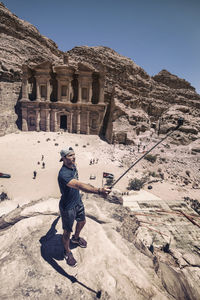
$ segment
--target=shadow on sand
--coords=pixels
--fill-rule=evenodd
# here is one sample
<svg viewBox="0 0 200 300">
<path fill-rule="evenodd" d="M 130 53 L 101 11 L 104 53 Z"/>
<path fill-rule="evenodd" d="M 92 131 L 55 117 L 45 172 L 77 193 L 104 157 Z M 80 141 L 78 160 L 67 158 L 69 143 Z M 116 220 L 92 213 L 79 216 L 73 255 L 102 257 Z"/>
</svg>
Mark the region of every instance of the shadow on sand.
<svg viewBox="0 0 200 300">
<path fill-rule="evenodd" d="M 50 229 L 49 230 L 46 234 L 46 235 L 40 238 L 41 248 L 41 255 L 45 261 L 49 263 L 57 272 L 64 276 L 68 279 L 73 283 L 77 283 L 88 290 L 96 294 L 96 297 L 99 298 L 101 297 L 101 291 L 96 292 L 96 291 L 87 286 L 78 280 L 73 276 L 67 273 L 57 262 L 57 261 L 65 259 L 64 258 L 64 252 L 65 252 L 62 240 L 62 235 L 60 234 L 55 234 L 57 233 L 56 226 L 60 217 L 59 215 L 53 222 Z M 70 249 L 76 248 L 78 246 L 76 245 L 72 245 L 70 242 Z"/>
</svg>

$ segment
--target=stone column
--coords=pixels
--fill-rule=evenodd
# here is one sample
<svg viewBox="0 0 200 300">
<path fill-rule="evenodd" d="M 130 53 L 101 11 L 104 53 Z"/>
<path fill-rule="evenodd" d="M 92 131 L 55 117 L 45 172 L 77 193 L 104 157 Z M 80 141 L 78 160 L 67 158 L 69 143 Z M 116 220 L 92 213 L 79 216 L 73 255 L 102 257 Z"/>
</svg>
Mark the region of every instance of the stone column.
<svg viewBox="0 0 200 300">
<path fill-rule="evenodd" d="M 41 99 L 40 90 L 40 86 L 39 81 L 36 77 L 36 101 L 40 101 Z"/>
<path fill-rule="evenodd" d="M 73 127 L 72 123 L 73 119 L 73 114 L 71 111 L 70 116 L 70 120 L 69 133 L 72 133 L 72 125 Z"/>
<path fill-rule="evenodd" d="M 87 111 L 87 117 L 86 124 L 87 128 L 86 131 L 87 129 L 86 134 L 89 135 L 90 133 L 90 127 L 89 123 L 90 119 L 90 111 Z"/>
<path fill-rule="evenodd" d="M 54 132 L 54 116 L 55 114 L 54 109 L 50 109 L 50 131 L 53 132 Z"/>
<path fill-rule="evenodd" d="M 77 133 L 80 134 L 81 122 L 81 113 L 79 109 L 77 112 Z"/>
<path fill-rule="evenodd" d="M 82 87 L 80 79 L 78 77 L 78 101 L 76 102 L 81 103 L 82 101 L 81 102 L 82 98 L 81 87 Z"/>
<path fill-rule="evenodd" d="M 46 131 L 49 132 L 50 130 L 50 116 L 49 109 L 45 109 L 46 115 Z"/>
<path fill-rule="evenodd" d="M 67 102 L 70 102 L 70 98 L 71 88 L 71 80 L 69 80 L 68 85 L 68 89 L 67 98 Z"/>
<path fill-rule="evenodd" d="M 22 111 L 22 131 L 28 131 L 27 115 L 27 108 L 24 108 L 23 106 Z"/>
<path fill-rule="evenodd" d="M 92 81 L 90 81 L 89 84 L 89 97 L 88 102 L 91 103 L 92 101 Z"/>
<path fill-rule="evenodd" d="M 47 94 L 46 101 L 50 101 L 50 91 L 51 93 L 50 88 L 50 82 L 48 78 L 47 85 Z"/>
<path fill-rule="evenodd" d="M 54 132 L 57 132 L 58 130 L 57 116 L 57 110 L 54 110 Z"/>
<path fill-rule="evenodd" d="M 35 109 L 36 113 L 36 131 L 40 131 L 40 109 L 38 108 Z"/>
<path fill-rule="evenodd" d="M 99 88 L 100 86 L 99 95 L 99 103 L 104 103 L 104 80 L 105 82 L 104 78 L 100 78 L 99 81 Z"/>
</svg>

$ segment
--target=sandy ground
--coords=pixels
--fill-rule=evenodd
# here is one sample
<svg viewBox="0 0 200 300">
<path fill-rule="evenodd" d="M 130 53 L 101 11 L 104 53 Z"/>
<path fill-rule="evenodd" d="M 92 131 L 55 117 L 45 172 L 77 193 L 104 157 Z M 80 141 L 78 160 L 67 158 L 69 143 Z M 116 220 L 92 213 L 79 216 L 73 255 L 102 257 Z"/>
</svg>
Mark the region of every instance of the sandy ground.
<svg viewBox="0 0 200 300">
<path fill-rule="evenodd" d="M 16 206 L 36 199 L 54 197 L 60 197 L 60 193 L 57 182 L 57 178 L 58 172 L 62 164 L 60 161 L 60 150 L 68 146 L 72 146 L 76 154 L 76 161 L 79 172 L 79 180 L 101 187 L 102 185 L 103 172 L 115 173 L 115 177 L 122 175 L 122 168 L 117 166 L 117 162 L 111 162 L 108 157 L 113 150 L 113 146 L 106 143 L 96 136 L 87 136 L 64 133 L 44 132 L 21 132 L 7 135 L 0 138 L 0 147 L 1 151 L 0 164 L 0 172 L 11 174 L 11 179 L 0 178 L 0 191 L 5 191 L 12 202 L 6 201 L 7 207 L 10 205 Z M 124 182 L 128 182 L 126 177 L 119 183 L 118 188 L 124 188 Z M 98 163 L 90 165 L 90 159 L 98 159 Z M 96 180 L 90 180 L 90 175 L 96 175 Z M 36 179 L 33 179 L 33 173 L 35 170 L 37 173 Z M 43 162 L 45 163 L 45 168 L 41 167 Z M 44 158 L 42 161 L 42 154 Z"/>
<path fill-rule="evenodd" d="M 1 214 L 5 213 L 19 205 L 41 198 L 46 199 L 51 197 L 60 198 L 60 193 L 57 182 L 57 175 L 62 163 L 59 162 L 60 156 L 60 150 L 68 146 L 72 146 L 76 154 L 76 162 L 78 167 L 80 180 L 98 187 L 101 187 L 103 183 L 103 172 L 109 172 L 114 174 L 116 180 L 127 168 L 127 164 L 122 161 L 126 158 L 129 164 L 142 155 L 143 153 L 131 152 L 134 146 L 125 147 L 122 145 L 109 145 L 98 137 L 99 136 L 71 134 L 63 132 L 18 132 L 0 137 L 0 147 L 1 151 L 0 162 L 0 172 L 10 174 L 12 178 L 8 179 L 0 178 L 0 192 L 4 191 L 12 201 L 5 201 L 1 203 Z M 194 198 L 198 198 L 199 190 L 195 190 L 181 185 L 176 182 L 169 182 L 166 180 L 161 183 L 152 184 L 153 188 L 151 192 L 164 200 L 169 198 L 173 199 L 177 199 L 187 195 Z M 127 191 L 128 181 L 134 176 L 139 176 L 140 171 L 146 168 L 147 162 L 143 160 L 116 184 L 115 188 L 123 192 Z M 98 163 L 90 165 L 90 159 L 98 159 Z M 96 175 L 96 180 L 90 180 L 90 175 Z M 33 179 L 33 171 L 37 172 L 36 179 Z M 45 168 L 41 167 L 43 162 L 45 163 Z M 44 158 L 42 161 L 42 154 Z"/>
</svg>

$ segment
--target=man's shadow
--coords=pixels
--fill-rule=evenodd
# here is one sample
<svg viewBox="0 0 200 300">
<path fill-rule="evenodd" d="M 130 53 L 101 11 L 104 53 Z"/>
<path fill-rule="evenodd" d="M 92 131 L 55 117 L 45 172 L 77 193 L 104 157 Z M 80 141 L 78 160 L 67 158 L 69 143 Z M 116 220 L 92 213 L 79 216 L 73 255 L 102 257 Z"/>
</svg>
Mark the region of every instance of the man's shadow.
<svg viewBox="0 0 200 300">
<path fill-rule="evenodd" d="M 99 298 L 101 297 L 101 291 L 96 292 L 96 291 L 87 286 L 78 280 L 74 276 L 67 273 L 56 261 L 57 260 L 59 261 L 64 259 L 65 250 L 64 247 L 61 234 L 55 234 L 57 233 L 56 226 L 59 220 L 60 216 L 59 215 L 53 222 L 50 228 L 46 234 L 46 235 L 41 237 L 39 241 L 40 241 L 41 245 L 41 255 L 45 261 L 49 263 L 56 271 L 67 278 L 73 283 L 77 283 L 84 287 L 90 291 L 96 294 L 96 297 Z M 70 249 L 76 248 L 78 246 L 76 245 L 75 245 L 70 242 Z"/>
</svg>

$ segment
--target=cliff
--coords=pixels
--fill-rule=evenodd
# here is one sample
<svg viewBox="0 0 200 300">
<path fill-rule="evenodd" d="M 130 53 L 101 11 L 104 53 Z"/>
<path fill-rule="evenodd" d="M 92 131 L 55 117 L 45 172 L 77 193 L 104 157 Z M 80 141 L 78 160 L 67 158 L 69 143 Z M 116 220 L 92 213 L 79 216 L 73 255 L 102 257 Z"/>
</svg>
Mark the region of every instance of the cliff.
<svg viewBox="0 0 200 300">
<path fill-rule="evenodd" d="M 109 104 L 103 124 L 103 129 L 102 133 L 110 143 L 114 142 L 128 144 L 132 144 L 137 135 L 144 134 L 149 134 L 152 130 L 165 134 L 168 130 L 174 126 L 178 117 L 184 116 L 186 122 L 174 136 L 177 143 L 186 144 L 199 138 L 200 97 L 190 83 L 164 70 L 155 76 L 151 77 L 140 67 L 132 60 L 117 53 L 110 48 L 101 46 L 97 47 L 91 47 L 83 46 L 76 47 L 66 53 L 71 64 L 77 65 L 80 61 L 88 64 L 98 71 L 104 72 L 105 78 L 105 101 Z M 54 63 L 63 60 L 63 52 L 59 50 L 54 42 L 40 34 L 38 30 L 32 25 L 25 21 L 21 20 L 13 14 L 1 3 L 0 6 L 0 15 L 1 19 L 0 30 L 0 104 L 1 109 L 0 116 L 0 135 L 12 132 L 17 129 L 16 123 L 18 111 L 17 101 L 21 98 L 21 67 L 24 63 L 28 64 L 37 63 L 48 60 Z"/>
<path fill-rule="evenodd" d="M 12 132 L 17 129 L 16 123 L 17 117 L 16 107 L 17 102 L 21 95 L 22 72 L 21 68 L 24 63 L 39 63 L 45 60 L 56 61 L 62 56 L 62 52 L 58 49 L 56 44 L 49 39 L 41 35 L 35 27 L 29 23 L 20 19 L 9 11 L 1 2 L 0 4 L 0 81 L 0 135 Z"/>
<path fill-rule="evenodd" d="M 178 143 L 187 144 L 199 137 L 198 133 L 200 129 L 199 123 L 200 109 L 200 95 L 196 93 L 194 88 L 185 80 L 178 77 L 165 70 L 163 70 L 155 76 L 151 77 L 140 67 L 130 59 L 118 54 L 113 50 L 107 47 L 76 47 L 68 52 L 71 59 L 88 63 L 98 70 L 104 70 L 106 80 L 105 85 L 105 96 L 106 100 L 110 105 L 109 112 L 105 121 L 105 134 L 109 142 L 132 143 L 134 138 L 139 134 L 150 130 L 152 126 L 157 131 L 159 126 L 159 133 L 165 133 L 176 124 L 176 120 L 181 116 L 185 118 L 184 125 L 176 135 L 176 139 Z"/>
</svg>

